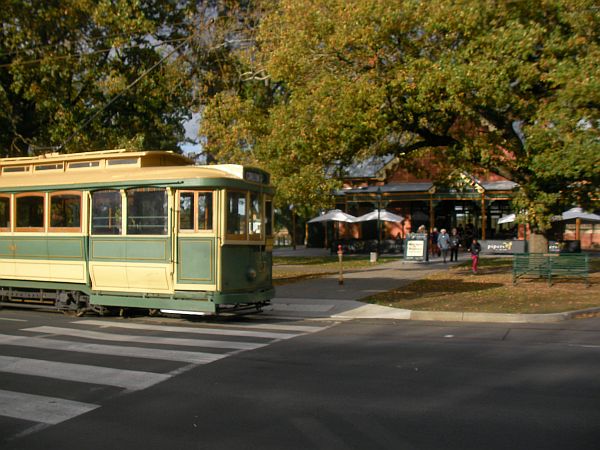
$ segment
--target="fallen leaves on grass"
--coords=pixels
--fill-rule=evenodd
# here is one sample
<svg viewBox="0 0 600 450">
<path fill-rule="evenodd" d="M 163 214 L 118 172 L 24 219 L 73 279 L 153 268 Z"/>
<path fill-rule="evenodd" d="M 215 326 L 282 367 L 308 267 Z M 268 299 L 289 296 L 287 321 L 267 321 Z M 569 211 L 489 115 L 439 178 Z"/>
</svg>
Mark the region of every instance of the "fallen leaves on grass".
<svg viewBox="0 0 600 450">
<path fill-rule="evenodd" d="M 586 288 L 583 280 L 579 278 L 557 278 L 554 285 L 550 287 L 545 279 L 532 279 L 520 280 L 515 287 L 512 283 L 512 265 L 511 260 L 482 260 L 480 271 L 477 275 L 472 274 L 467 266 L 460 266 L 438 273 L 395 290 L 375 295 L 367 299 L 368 302 L 412 310 L 512 313 L 547 313 L 577 310 L 594 307 L 600 307 L 600 272 L 594 271 L 590 274 L 591 287 Z"/>
</svg>

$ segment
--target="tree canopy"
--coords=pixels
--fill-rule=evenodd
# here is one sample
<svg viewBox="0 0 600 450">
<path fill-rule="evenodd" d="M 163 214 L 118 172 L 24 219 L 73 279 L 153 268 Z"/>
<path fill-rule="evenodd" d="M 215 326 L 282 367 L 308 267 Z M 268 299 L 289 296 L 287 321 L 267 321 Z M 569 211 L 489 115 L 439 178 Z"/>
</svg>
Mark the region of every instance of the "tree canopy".
<svg viewBox="0 0 600 450">
<path fill-rule="evenodd" d="M 204 114 L 202 131 L 207 139 L 207 149 L 219 159 L 255 163 L 272 171 L 283 202 L 305 205 L 325 200 L 335 182 L 326 172 L 334 165 L 347 165 L 358 158 L 392 153 L 406 159 L 420 156 L 424 148 L 453 169 L 471 171 L 490 170 L 520 184 L 514 207 L 527 212 L 529 222 L 542 229 L 548 228 L 550 216 L 573 204 L 589 207 L 598 207 L 600 155 L 600 12 L 594 0 L 529 0 L 506 2 L 473 0 L 425 2 L 410 0 L 280 0 L 272 9 L 265 11 L 256 34 L 256 45 L 240 54 L 250 76 L 239 87 L 225 90 L 212 98 Z"/>
<path fill-rule="evenodd" d="M 184 137 L 183 123 L 190 115 L 192 88 L 187 63 L 182 57 L 184 46 L 189 49 L 192 9 L 184 4 L 155 0 L 126 1 L 122 0 L 78 0 L 44 1 L 6 0 L 0 10 L 0 145 L 3 155 L 20 156 L 55 148 L 65 151 L 102 149 L 122 146 L 175 150 Z"/>
</svg>

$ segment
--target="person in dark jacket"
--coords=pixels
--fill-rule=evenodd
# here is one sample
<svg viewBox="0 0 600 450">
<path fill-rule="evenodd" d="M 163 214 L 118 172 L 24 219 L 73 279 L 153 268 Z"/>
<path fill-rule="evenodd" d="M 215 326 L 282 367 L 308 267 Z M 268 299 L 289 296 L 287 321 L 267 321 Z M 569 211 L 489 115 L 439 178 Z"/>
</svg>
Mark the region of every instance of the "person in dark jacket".
<svg viewBox="0 0 600 450">
<path fill-rule="evenodd" d="M 450 237 L 449 235 L 450 245 L 450 262 L 454 261 L 458 261 L 458 252 L 460 244 L 461 239 L 457 229 L 453 228 Z"/>
<path fill-rule="evenodd" d="M 473 274 L 477 274 L 478 269 L 479 255 L 481 251 L 481 246 L 477 240 L 476 238 L 473 238 L 470 248 L 471 257 L 472 261 L 472 268 Z"/>
</svg>

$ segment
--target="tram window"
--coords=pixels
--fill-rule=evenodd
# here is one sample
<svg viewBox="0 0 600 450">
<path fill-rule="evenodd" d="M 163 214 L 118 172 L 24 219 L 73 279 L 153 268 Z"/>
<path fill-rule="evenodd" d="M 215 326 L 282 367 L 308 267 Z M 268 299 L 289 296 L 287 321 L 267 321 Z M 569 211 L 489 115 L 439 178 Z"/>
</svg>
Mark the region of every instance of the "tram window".
<svg viewBox="0 0 600 450">
<path fill-rule="evenodd" d="M 194 200 L 194 193 L 190 192 L 181 192 L 179 197 L 180 201 L 179 226 L 180 230 L 194 230 L 194 217 L 195 213 L 194 209 L 195 205 Z"/>
<path fill-rule="evenodd" d="M 78 193 L 59 193 L 50 195 L 50 231 L 62 231 L 62 229 L 79 230 L 81 226 L 81 195 Z M 52 228 L 61 229 L 59 230 L 52 230 Z"/>
<path fill-rule="evenodd" d="M 82 162 L 73 162 L 68 164 L 68 168 L 71 169 L 90 168 L 94 168 L 99 167 L 100 164 L 99 161 L 86 161 Z"/>
<path fill-rule="evenodd" d="M 38 194 L 40 195 L 25 195 L 16 197 L 16 225 L 17 231 L 43 231 L 44 227 L 44 195 Z"/>
<path fill-rule="evenodd" d="M 132 165 L 139 163 L 138 162 L 138 158 L 123 158 L 121 159 L 117 159 L 107 160 L 107 165 L 110 166 Z"/>
<path fill-rule="evenodd" d="M 239 192 L 227 192 L 227 234 L 236 237 L 246 237 L 246 232 L 247 215 L 246 210 L 246 194 Z"/>
<path fill-rule="evenodd" d="M 127 234 L 140 235 L 163 235 L 167 234 L 168 217 L 167 213 L 168 207 L 168 199 L 166 189 L 162 188 L 139 188 L 127 190 Z"/>
<path fill-rule="evenodd" d="M 198 230 L 212 230 L 213 216 L 213 196 L 211 192 L 199 192 L 197 204 L 198 208 Z"/>
<path fill-rule="evenodd" d="M 10 196 L 0 196 L 0 231 L 10 231 Z"/>
<path fill-rule="evenodd" d="M 249 232 L 251 236 L 255 238 L 261 236 L 262 228 L 262 213 L 261 196 L 257 193 L 252 192 L 250 195 L 250 207 L 249 228 Z"/>
<path fill-rule="evenodd" d="M 272 219 L 272 212 L 273 214 L 272 205 L 272 201 L 268 199 L 265 203 L 265 232 L 267 236 L 272 236 L 273 232 Z"/>
<path fill-rule="evenodd" d="M 92 234 L 107 235 L 121 234 L 122 223 L 121 222 L 122 213 L 121 194 L 118 190 L 105 190 L 92 192 Z"/>
<path fill-rule="evenodd" d="M 213 218 L 213 196 L 212 192 L 180 192 L 179 196 L 180 202 L 179 225 L 179 229 L 183 231 L 201 231 L 212 230 Z"/>
</svg>

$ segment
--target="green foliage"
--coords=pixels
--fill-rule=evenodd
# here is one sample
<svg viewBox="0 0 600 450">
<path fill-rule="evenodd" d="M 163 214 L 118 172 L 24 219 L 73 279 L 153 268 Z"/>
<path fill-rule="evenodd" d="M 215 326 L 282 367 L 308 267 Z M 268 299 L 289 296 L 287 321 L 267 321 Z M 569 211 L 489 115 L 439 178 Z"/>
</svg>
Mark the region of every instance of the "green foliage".
<svg viewBox="0 0 600 450">
<path fill-rule="evenodd" d="M 266 11 L 256 35 L 256 45 L 239 56 L 246 73 L 260 74 L 207 105 L 203 131 L 207 138 L 207 147 L 218 159 L 238 158 L 271 170 L 285 200 L 295 204 L 325 204 L 327 190 L 333 186 L 325 170 L 333 164 L 348 164 L 358 157 L 391 152 L 407 159 L 425 149 L 458 170 L 488 169 L 521 185 L 515 206 L 528 212 L 528 219 L 542 231 L 549 226 L 549 218 L 571 204 L 598 208 L 600 172 L 600 64 L 600 12 L 594 0 L 528 0 L 505 2 L 472 0 L 431 2 L 374 0 L 280 0 L 274 10 Z"/>
<path fill-rule="evenodd" d="M 152 69 L 170 50 L 179 45 L 189 36 L 189 11 L 175 2 L 156 0 L 125 1 L 90 0 L 39 1 L 10 0 L 3 2 L 0 17 L 3 25 L 0 31 L 0 146 L 3 156 L 20 156 L 65 144 L 63 151 L 80 151 L 110 148 L 129 143 L 142 148 L 175 149 L 184 137 L 183 122 L 189 116 L 190 94 L 189 69 L 177 53 Z"/>
</svg>

